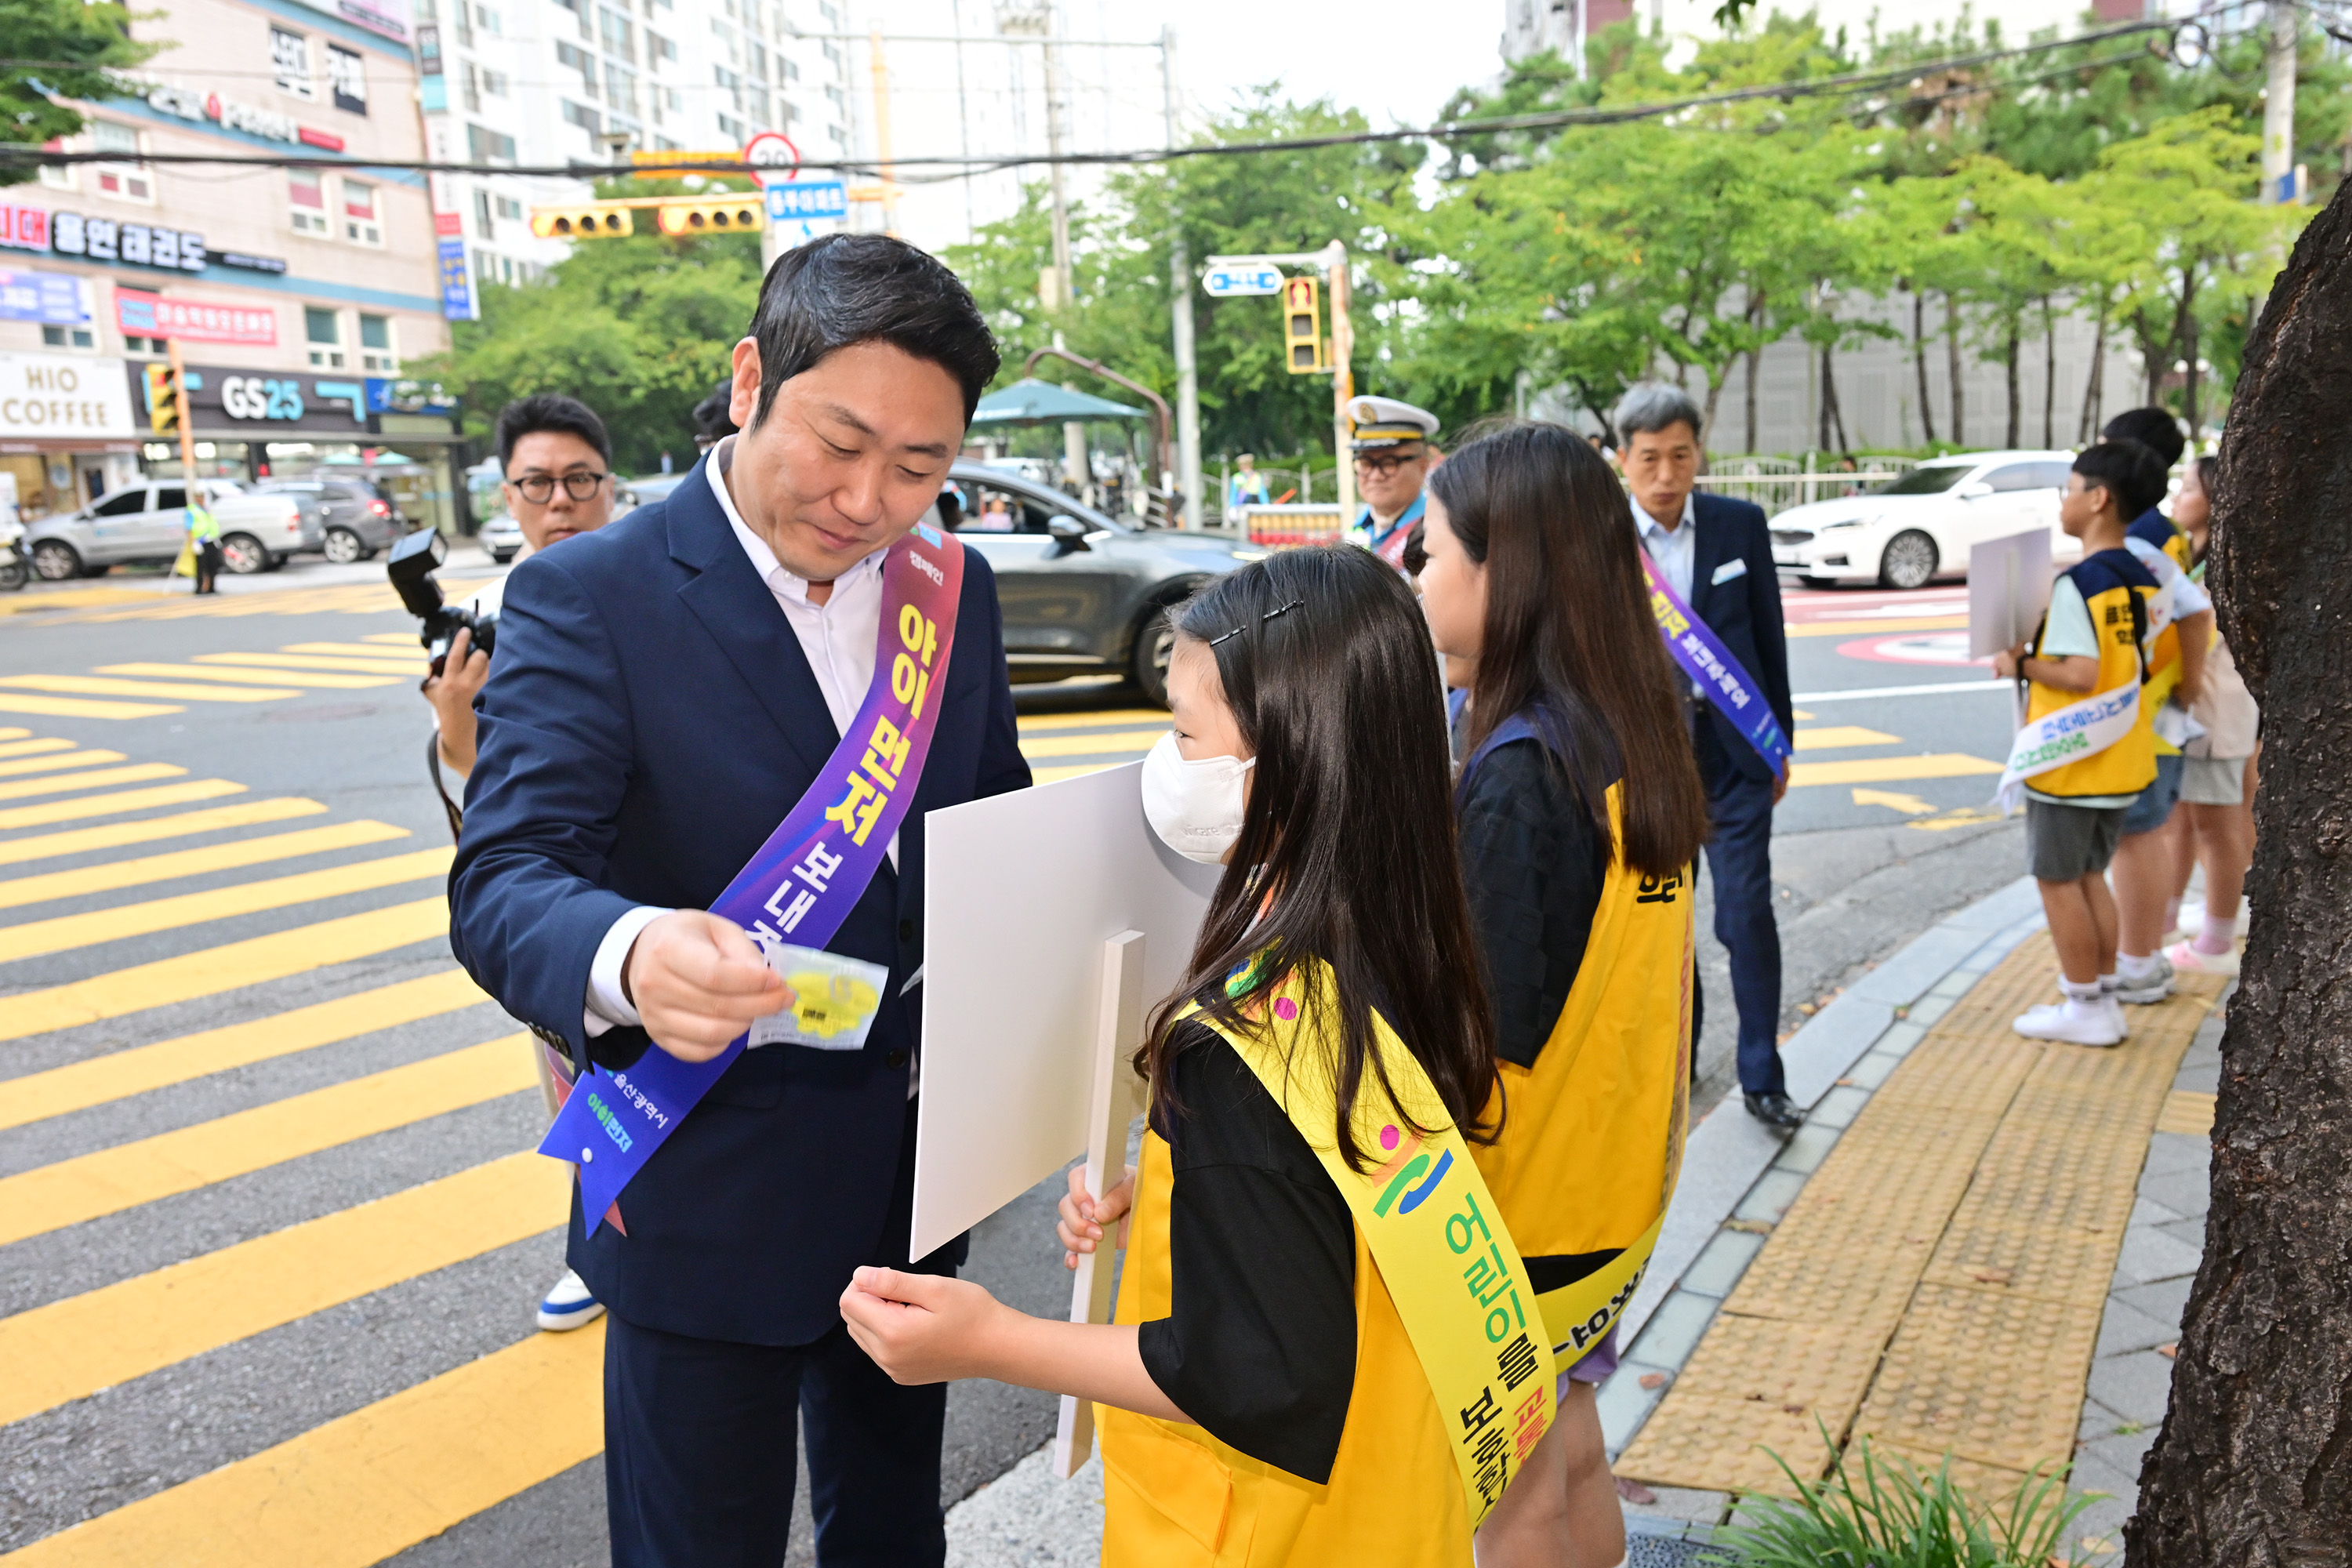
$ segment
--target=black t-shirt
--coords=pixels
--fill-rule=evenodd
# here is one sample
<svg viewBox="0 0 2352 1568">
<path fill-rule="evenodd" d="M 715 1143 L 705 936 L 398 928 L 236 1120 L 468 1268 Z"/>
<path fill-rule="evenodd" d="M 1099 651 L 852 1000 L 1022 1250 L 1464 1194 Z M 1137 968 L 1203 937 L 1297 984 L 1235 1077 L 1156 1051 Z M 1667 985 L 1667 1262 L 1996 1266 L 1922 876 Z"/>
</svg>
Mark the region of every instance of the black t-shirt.
<svg viewBox="0 0 2352 1568">
<path fill-rule="evenodd" d="M 1345 1201 L 1297 1127 L 1234 1047 L 1198 1023 L 1179 1025 L 1168 1079 L 1183 1113 L 1171 1118 L 1155 1112 L 1153 1125 L 1171 1148 L 1171 1263 L 1172 1316 L 1140 1325 L 1140 1352 L 1151 1379 L 1190 1419 L 1239 1451 L 1318 1484 L 1328 1482 L 1346 1419 L 1355 1373 L 1354 1226 Z"/>
<path fill-rule="evenodd" d="M 1531 738 L 1507 742 L 1488 752 L 1472 773 L 1458 809 L 1465 888 L 1496 1014 L 1497 1056 L 1518 1066 L 1530 1067 L 1555 1026 L 1582 961 L 1609 867 L 1609 844 L 1560 767 L 1552 763 L 1540 742 Z"/>
</svg>

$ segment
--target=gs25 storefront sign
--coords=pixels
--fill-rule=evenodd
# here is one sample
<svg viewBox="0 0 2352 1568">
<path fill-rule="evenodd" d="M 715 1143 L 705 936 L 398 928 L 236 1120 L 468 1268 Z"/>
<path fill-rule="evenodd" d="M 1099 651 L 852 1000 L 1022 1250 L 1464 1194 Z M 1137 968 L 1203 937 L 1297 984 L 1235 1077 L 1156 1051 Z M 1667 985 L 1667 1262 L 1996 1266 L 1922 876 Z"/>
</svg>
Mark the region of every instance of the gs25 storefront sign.
<svg viewBox="0 0 2352 1568">
<path fill-rule="evenodd" d="M 362 379 L 261 372 L 215 366 L 189 366 L 187 380 L 197 428 L 211 432 L 242 431 L 268 437 L 299 434 L 348 437 L 369 430 L 368 388 Z M 135 384 L 140 367 L 130 367 Z"/>
</svg>

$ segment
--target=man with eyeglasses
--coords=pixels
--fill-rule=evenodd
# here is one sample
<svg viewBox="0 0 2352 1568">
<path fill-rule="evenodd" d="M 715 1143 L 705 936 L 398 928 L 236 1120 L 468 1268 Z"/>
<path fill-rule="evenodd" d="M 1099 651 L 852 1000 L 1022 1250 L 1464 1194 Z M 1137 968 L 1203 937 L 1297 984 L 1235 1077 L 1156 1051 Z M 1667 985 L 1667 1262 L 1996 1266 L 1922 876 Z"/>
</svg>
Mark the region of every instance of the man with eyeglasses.
<svg viewBox="0 0 2352 1568">
<path fill-rule="evenodd" d="M 614 492 L 610 440 L 599 416 L 571 396 L 543 394 L 515 400 L 500 411 L 494 427 L 505 500 L 526 542 L 519 561 L 572 537 L 602 529 L 612 519 Z M 459 630 L 436 672 L 422 687 L 436 716 L 436 737 L 428 752 L 429 768 L 455 833 L 462 825 L 465 788 L 476 761 L 476 699 L 488 679 L 492 656 L 473 647 L 469 632 Z M 537 1304 L 536 1322 L 542 1330 L 569 1331 L 594 1321 L 604 1310 L 575 1271 L 567 1268 Z M 561 1107 L 558 1075 L 568 1091 L 570 1079 L 535 1038 L 530 1044 L 551 1116 Z M 498 615 L 507 580 L 500 576 L 465 602 L 479 619 Z"/>
<path fill-rule="evenodd" d="M 1354 429 L 1351 442 L 1356 486 L 1365 504 L 1350 529 L 1349 540 L 1369 549 L 1402 573 L 1406 546 L 1423 512 L 1423 485 L 1428 473 L 1441 458 L 1433 442 L 1440 421 L 1430 412 L 1396 399 L 1368 395 L 1354 397 L 1347 406 Z"/>
</svg>

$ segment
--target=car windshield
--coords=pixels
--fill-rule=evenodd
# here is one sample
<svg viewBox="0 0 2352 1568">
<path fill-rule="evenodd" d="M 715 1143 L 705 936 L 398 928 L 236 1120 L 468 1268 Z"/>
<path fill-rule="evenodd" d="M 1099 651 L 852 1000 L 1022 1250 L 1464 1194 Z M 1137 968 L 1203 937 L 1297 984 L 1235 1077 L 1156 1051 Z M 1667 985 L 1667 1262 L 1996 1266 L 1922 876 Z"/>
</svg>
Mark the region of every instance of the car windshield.
<svg viewBox="0 0 2352 1568">
<path fill-rule="evenodd" d="M 1957 485 L 1974 467 L 1969 464 L 1942 464 L 1918 468 L 1878 488 L 1871 493 L 1885 495 L 1923 495 L 1943 493 Z"/>
</svg>

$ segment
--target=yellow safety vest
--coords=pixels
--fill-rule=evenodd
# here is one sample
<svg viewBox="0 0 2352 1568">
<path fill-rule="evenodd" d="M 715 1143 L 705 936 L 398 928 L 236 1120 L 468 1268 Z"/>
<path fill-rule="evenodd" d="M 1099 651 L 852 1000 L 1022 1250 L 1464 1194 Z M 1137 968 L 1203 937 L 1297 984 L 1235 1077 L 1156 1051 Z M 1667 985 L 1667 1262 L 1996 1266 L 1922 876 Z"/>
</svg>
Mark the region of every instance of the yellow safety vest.
<svg viewBox="0 0 2352 1568">
<path fill-rule="evenodd" d="M 1376 1045 L 1402 1109 L 1433 1134 L 1415 1137 L 1370 1083 L 1354 1108 L 1355 1133 L 1365 1151 L 1388 1156 L 1378 1169 L 1351 1172 L 1333 1148 L 1334 1097 L 1330 1084 L 1288 1068 L 1323 1060 L 1318 1049 L 1299 1050 L 1298 1004 L 1309 984 L 1328 988 L 1328 969 L 1318 961 L 1294 972 L 1261 1001 L 1258 1038 L 1213 1029 L 1243 1056 L 1320 1158 L 1355 1218 L 1356 1375 L 1330 1479 L 1319 1486 L 1238 1451 L 1202 1428 L 1097 1405 L 1106 1481 L 1104 1568 L 1269 1568 L 1276 1564 L 1380 1563 L 1384 1568 L 1471 1568 L 1473 1532 L 1554 1417 L 1554 1368 L 1544 1349 L 1526 1269 L 1465 1142 L 1418 1062 L 1375 1014 Z M 1147 1131 L 1115 1321 L 1133 1324 L 1171 1316 L 1174 1294 L 1168 1225 L 1173 1179 L 1168 1144 Z"/>
<path fill-rule="evenodd" d="M 2105 693 L 2150 678 L 2151 654 L 2144 646 L 2150 603 L 2160 591 L 2151 573 L 2125 549 L 2118 548 L 2090 554 L 2067 571 L 2086 605 L 2098 637 L 2099 658 L 2093 693 Z M 2062 797 L 2094 797 L 2134 795 L 2156 778 L 2156 752 L 2152 721 L 2157 704 L 2143 686 L 2137 723 L 2126 737 L 2086 757 L 2031 777 L 2030 787 L 2039 795 Z M 2028 684 L 2028 723 L 2083 700 L 2084 695 L 2032 681 Z M 2037 651 L 2046 629 L 2046 615 L 2028 652 Z"/>
<path fill-rule="evenodd" d="M 1612 858 L 1577 974 L 1557 1022 L 1531 1068 L 1503 1062 L 1497 1090 L 1504 1114 L 1499 1139 L 1475 1154 L 1510 1229 L 1521 1245 L 1561 1371 L 1594 1349 L 1630 1302 L 1654 1247 L 1676 1181 L 1685 1135 L 1690 1070 L 1694 900 L 1688 872 L 1659 879 L 1628 867 L 1620 854 Z M 1612 784 L 1606 796 L 1612 841 L 1622 845 L 1622 784 Z"/>
</svg>

